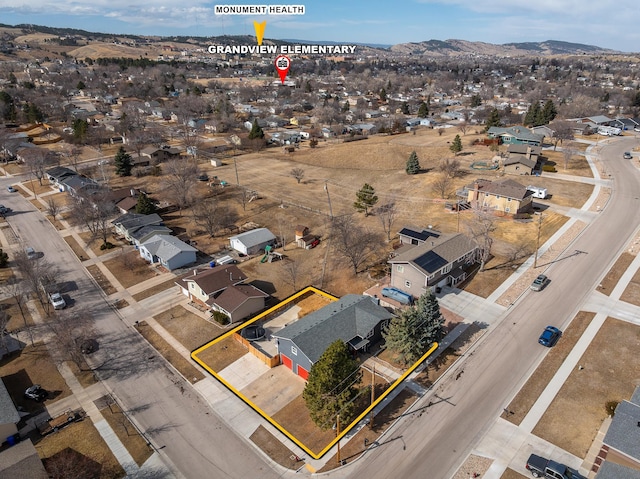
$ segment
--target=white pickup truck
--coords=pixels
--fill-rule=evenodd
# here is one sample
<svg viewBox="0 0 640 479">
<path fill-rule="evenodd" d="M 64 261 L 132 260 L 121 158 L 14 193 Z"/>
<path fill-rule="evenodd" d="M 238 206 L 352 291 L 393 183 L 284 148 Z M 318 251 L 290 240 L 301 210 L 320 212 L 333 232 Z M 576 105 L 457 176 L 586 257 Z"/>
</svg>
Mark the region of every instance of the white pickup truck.
<svg viewBox="0 0 640 479">
<path fill-rule="evenodd" d="M 66 303 L 64 299 L 60 293 L 56 292 L 52 293 L 49 293 L 49 300 L 50 302 L 53 306 L 55 310 L 63 309 L 66 307 Z"/>
</svg>

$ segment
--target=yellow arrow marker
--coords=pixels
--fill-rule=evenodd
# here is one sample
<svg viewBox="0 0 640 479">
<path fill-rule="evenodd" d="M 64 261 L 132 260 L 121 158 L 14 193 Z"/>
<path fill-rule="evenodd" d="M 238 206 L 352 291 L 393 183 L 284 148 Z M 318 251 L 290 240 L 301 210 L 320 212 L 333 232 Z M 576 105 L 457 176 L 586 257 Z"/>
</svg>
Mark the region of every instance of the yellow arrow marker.
<svg viewBox="0 0 640 479">
<path fill-rule="evenodd" d="M 253 22 L 256 34 L 258 45 L 262 45 L 264 33 L 266 26 L 266 20 L 261 23 L 259 23 L 256 21 Z"/>
</svg>

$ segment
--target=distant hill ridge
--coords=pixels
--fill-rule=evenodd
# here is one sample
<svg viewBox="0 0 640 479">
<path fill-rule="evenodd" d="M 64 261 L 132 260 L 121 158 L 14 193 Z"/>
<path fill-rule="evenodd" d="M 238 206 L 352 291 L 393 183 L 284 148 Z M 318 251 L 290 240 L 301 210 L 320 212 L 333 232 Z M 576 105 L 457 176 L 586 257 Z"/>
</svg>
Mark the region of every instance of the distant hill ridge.
<svg viewBox="0 0 640 479">
<path fill-rule="evenodd" d="M 554 40 L 549 40 L 541 42 L 526 42 L 499 44 L 455 39 L 443 40 L 431 40 L 397 44 L 393 46 L 363 42 L 316 41 L 285 39 L 265 39 L 266 43 L 277 44 L 297 43 L 320 44 L 356 44 L 372 53 L 378 50 L 387 54 L 439 57 L 477 54 L 482 55 L 509 56 L 599 54 L 611 54 L 620 52 L 595 46 Z M 80 36 L 93 40 L 112 40 L 116 38 L 124 38 L 163 42 L 170 41 L 198 43 L 212 42 L 217 43 L 242 44 L 255 41 L 254 36 L 244 35 L 227 35 L 215 37 L 189 36 L 143 36 L 128 34 L 89 32 L 81 29 L 52 27 L 28 24 L 10 25 L 0 24 L 0 28 L 15 29 L 17 34 L 30 33 L 40 33 L 63 36 L 69 35 Z"/>
</svg>

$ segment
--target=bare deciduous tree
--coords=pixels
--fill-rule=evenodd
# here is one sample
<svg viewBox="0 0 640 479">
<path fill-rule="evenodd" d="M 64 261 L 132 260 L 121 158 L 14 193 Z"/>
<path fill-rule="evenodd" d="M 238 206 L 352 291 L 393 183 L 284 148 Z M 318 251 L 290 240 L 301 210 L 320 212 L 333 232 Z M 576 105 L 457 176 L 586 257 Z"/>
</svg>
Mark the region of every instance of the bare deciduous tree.
<svg viewBox="0 0 640 479">
<path fill-rule="evenodd" d="M 438 170 L 446 174 L 450 178 L 454 178 L 460 173 L 461 164 L 459 160 L 454 158 L 455 159 L 442 159 L 438 167 Z"/>
<path fill-rule="evenodd" d="M 477 241 L 480 246 L 480 261 L 481 259 L 480 271 L 484 271 L 486 264 L 490 257 L 493 243 L 493 234 L 496 229 L 496 218 L 492 213 L 492 212 L 480 209 L 476 209 L 470 221 L 467 225 L 470 235 Z"/>
<path fill-rule="evenodd" d="M 294 291 L 297 291 L 302 284 L 302 280 L 306 274 L 306 269 L 303 262 L 297 261 L 287 258 L 283 261 L 279 261 L 282 272 L 281 278 L 284 282 L 292 287 Z"/>
<path fill-rule="evenodd" d="M 375 250 L 374 245 L 377 244 L 378 239 L 374 233 L 357 225 L 353 217 L 348 215 L 333 218 L 333 243 L 334 247 L 337 251 L 349 264 L 353 268 L 354 274 L 358 273 L 360 269 L 366 262 Z"/>
<path fill-rule="evenodd" d="M 34 345 L 33 332 L 25 314 L 25 303 L 27 299 L 27 293 L 25 292 L 23 283 L 15 277 L 12 277 L 3 285 L 2 292 L 14 300 L 23 320 L 24 326 L 30 337 L 32 347 Z"/>
<path fill-rule="evenodd" d="M 300 168 L 294 168 L 290 171 L 290 175 L 297 180 L 298 185 L 304 177 L 305 173 L 304 169 Z"/>
<path fill-rule="evenodd" d="M 209 236 L 213 238 L 220 231 L 228 227 L 234 223 L 236 218 L 232 211 L 225 205 L 213 198 L 210 198 L 199 202 L 193 209 L 193 215 L 194 221 L 198 226 L 202 227 Z"/>
<path fill-rule="evenodd" d="M 52 278 L 56 276 L 56 268 L 41 257 L 29 258 L 23 247 L 22 249 L 14 253 L 14 263 L 21 276 L 23 283 L 22 294 L 33 294 L 47 312 L 49 311 L 49 301 L 45 294 L 43 287 L 43 279 L 48 278 Z"/>
<path fill-rule="evenodd" d="M 87 311 L 74 308 L 73 312 L 67 309 L 58 311 L 46 322 L 55 338 L 54 342 L 56 350 L 54 356 L 57 362 L 72 362 L 81 370 L 89 370 L 80 347 L 83 340 L 89 339 L 94 337 L 95 333 L 92 315 Z"/>
<path fill-rule="evenodd" d="M 395 199 L 392 197 L 389 201 L 375 209 L 375 214 L 378 218 L 387 237 L 387 241 L 391 241 L 391 233 L 393 229 L 393 226 L 399 214 Z"/>
<path fill-rule="evenodd" d="M 562 154 L 563 152 L 563 165 L 565 170 L 568 169 L 569 164 L 571 160 L 576 153 L 576 151 L 573 147 L 569 146 L 565 146 L 567 147 L 563 147 Z"/>
<path fill-rule="evenodd" d="M 61 209 L 59 204 L 56 202 L 54 198 L 48 198 L 47 200 L 46 213 L 55 221 Z"/>
<path fill-rule="evenodd" d="M 462 136 L 466 135 L 466 133 L 470 128 L 470 126 L 468 122 L 466 121 L 461 121 L 458 125 L 457 127 L 459 131 L 464 135 Z"/>
<path fill-rule="evenodd" d="M 164 167 L 165 177 L 163 181 L 163 185 L 170 199 L 181 211 L 185 208 L 191 205 L 195 194 L 195 185 L 197 180 L 198 170 L 195 159 L 183 159 L 179 158 L 168 161 Z"/>
<path fill-rule="evenodd" d="M 452 184 L 452 179 L 448 174 L 444 172 L 438 173 L 433 182 L 432 186 L 435 192 L 443 199 L 447 198 L 451 194 Z"/>
<path fill-rule="evenodd" d="M 75 197 L 69 212 L 69 219 L 73 224 L 86 227 L 92 235 L 91 241 L 98 239 L 102 239 L 102 244 L 107 244 L 111 231 L 111 225 L 110 220 L 114 214 L 115 210 L 115 204 L 108 197 L 109 190 L 105 189 L 101 189 L 97 191 L 93 190 L 93 194 L 79 197 Z"/>
</svg>

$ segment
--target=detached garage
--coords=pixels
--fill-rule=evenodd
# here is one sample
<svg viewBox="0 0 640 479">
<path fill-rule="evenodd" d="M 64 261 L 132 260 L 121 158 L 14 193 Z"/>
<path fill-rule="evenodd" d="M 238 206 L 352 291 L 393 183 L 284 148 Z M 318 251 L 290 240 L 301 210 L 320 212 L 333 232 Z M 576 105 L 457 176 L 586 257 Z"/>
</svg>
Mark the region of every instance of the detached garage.
<svg viewBox="0 0 640 479">
<path fill-rule="evenodd" d="M 230 244 L 233 249 L 245 255 L 256 255 L 268 245 L 273 246 L 276 242 L 276 236 L 266 228 L 259 228 L 230 237 Z"/>
</svg>

